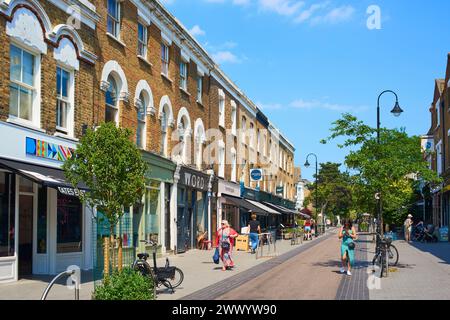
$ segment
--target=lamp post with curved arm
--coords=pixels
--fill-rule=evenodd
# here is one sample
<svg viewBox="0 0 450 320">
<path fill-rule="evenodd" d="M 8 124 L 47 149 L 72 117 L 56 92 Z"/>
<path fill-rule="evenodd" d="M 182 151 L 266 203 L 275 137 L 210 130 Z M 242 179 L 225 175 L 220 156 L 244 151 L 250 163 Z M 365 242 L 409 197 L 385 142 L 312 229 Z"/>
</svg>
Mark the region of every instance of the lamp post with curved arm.
<svg viewBox="0 0 450 320">
<path fill-rule="evenodd" d="M 398 97 L 396 93 L 394 91 L 390 90 L 385 90 L 379 94 L 377 102 L 377 144 L 379 145 L 381 144 L 380 139 L 380 124 L 381 126 L 380 117 L 380 99 L 382 95 L 387 93 L 391 93 L 395 95 L 396 101 L 394 106 L 391 112 L 395 117 L 399 117 L 403 111 L 400 106 L 398 101 Z M 377 234 L 381 234 L 382 205 L 381 194 L 379 190 L 376 196 L 377 204 Z M 377 235 L 377 248 L 379 246 L 380 240 L 379 236 Z"/>
<path fill-rule="evenodd" d="M 310 156 L 314 156 L 315 158 L 315 173 L 316 171 L 315 180 L 315 188 L 316 192 L 315 197 L 315 201 L 316 213 L 318 209 L 318 163 L 317 156 L 315 153 L 311 153 L 307 155 L 305 164 L 303 165 L 307 168 L 311 167 L 310 166 L 310 164 L 308 160 Z M 315 229 L 316 237 L 317 235 L 317 224 Z"/>
</svg>

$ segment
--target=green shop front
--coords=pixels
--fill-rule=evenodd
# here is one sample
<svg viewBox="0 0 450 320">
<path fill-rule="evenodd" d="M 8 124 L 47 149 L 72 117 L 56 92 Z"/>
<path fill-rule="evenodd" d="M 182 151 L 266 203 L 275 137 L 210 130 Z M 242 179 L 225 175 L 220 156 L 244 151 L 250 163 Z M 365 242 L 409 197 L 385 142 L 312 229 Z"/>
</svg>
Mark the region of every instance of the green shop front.
<svg viewBox="0 0 450 320">
<path fill-rule="evenodd" d="M 116 235 L 122 239 L 123 257 L 123 265 L 130 265 L 134 260 L 137 253 L 142 252 L 152 253 L 152 247 L 146 245 L 140 240 L 151 240 L 158 243 L 158 253 L 164 253 L 171 252 L 170 205 L 171 194 L 173 185 L 173 178 L 176 165 L 171 161 L 151 152 L 142 151 L 143 158 L 148 164 L 149 168 L 146 174 L 147 183 L 145 192 L 141 203 L 126 209 L 120 221 L 116 227 Z M 99 273 L 97 278 L 100 278 L 103 271 L 103 258 L 102 239 L 110 235 L 109 224 L 107 219 L 99 212 L 97 212 L 96 245 L 96 263 L 95 270 Z"/>
</svg>

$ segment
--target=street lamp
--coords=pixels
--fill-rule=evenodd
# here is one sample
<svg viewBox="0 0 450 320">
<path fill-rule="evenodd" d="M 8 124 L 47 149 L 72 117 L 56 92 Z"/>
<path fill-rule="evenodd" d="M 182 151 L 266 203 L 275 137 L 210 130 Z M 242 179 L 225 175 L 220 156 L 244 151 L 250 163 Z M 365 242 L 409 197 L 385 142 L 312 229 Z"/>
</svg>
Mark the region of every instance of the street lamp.
<svg viewBox="0 0 450 320">
<path fill-rule="evenodd" d="M 316 173 L 315 178 L 315 191 L 316 189 L 315 201 L 316 213 L 318 209 L 318 166 L 317 155 L 313 153 L 311 153 L 307 155 L 305 164 L 303 165 L 307 168 L 309 168 L 311 164 L 310 164 L 308 160 L 310 156 L 314 156 L 315 158 L 315 169 Z M 316 237 L 317 235 L 317 225 L 315 229 Z M 322 219 L 323 221 L 323 217 L 322 215 Z"/>
<path fill-rule="evenodd" d="M 378 95 L 377 108 L 377 144 L 381 146 L 380 137 L 380 99 L 383 94 L 387 93 L 391 93 L 395 95 L 396 101 L 394 106 L 391 112 L 395 117 L 399 117 L 403 112 L 399 104 L 397 95 L 394 91 L 390 90 L 386 90 L 382 92 L 381 92 L 379 96 Z M 377 202 L 378 215 L 377 216 L 377 249 L 378 247 L 380 242 L 380 238 L 378 234 L 382 233 L 381 232 L 382 207 L 382 205 L 381 192 L 379 191 L 376 196 Z"/>
</svg>

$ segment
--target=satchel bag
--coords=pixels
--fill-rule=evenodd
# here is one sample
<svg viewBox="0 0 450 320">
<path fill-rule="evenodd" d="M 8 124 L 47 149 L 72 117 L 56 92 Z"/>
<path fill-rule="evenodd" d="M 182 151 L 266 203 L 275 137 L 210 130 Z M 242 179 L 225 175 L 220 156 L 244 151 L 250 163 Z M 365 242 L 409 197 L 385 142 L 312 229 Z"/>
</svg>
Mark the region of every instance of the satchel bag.
<svg viewBox="0 0 450 320">
<path fill-rule="evenodd" d="M 219 264 L 219 260 L 220 258 L 219 253 L 219 249 L 217 248 L 216 247 L 215 252 L 213 256 L 213 260 L 215 264 Z"/>
<path fill-rule="evenodd" d="M 221 246 L 223 250 L 229 250 L 230 248 L 230 243 L 225 241 L 223 242 L 222 242 Z"/>
<path fill-rule="evenodd" d="M 349 249 L 354 250 L 355 248 L 355 244 L 352 240 L 352 242 L 348 243 L 348 247 Z"/>
</svg>

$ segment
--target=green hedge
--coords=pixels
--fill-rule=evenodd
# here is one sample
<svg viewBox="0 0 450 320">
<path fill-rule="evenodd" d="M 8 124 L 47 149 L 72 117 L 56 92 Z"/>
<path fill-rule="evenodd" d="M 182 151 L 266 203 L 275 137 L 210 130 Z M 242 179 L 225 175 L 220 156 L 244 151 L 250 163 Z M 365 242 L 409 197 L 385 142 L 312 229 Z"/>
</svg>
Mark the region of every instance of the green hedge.
<svg viewBox="0 0 450 320">
<path fill-rule="evenodd" d="M 111 276 L 107 276 L 102 282 L 102 284 L 95 288 L 93 295 L 93 300 L 154 300 L 153 287 L 154 285 L 152 279 L 143 276 L 139 273 L 130 268 L 125 268 L 120 272 L 116 271 Z"/>
</svg>

